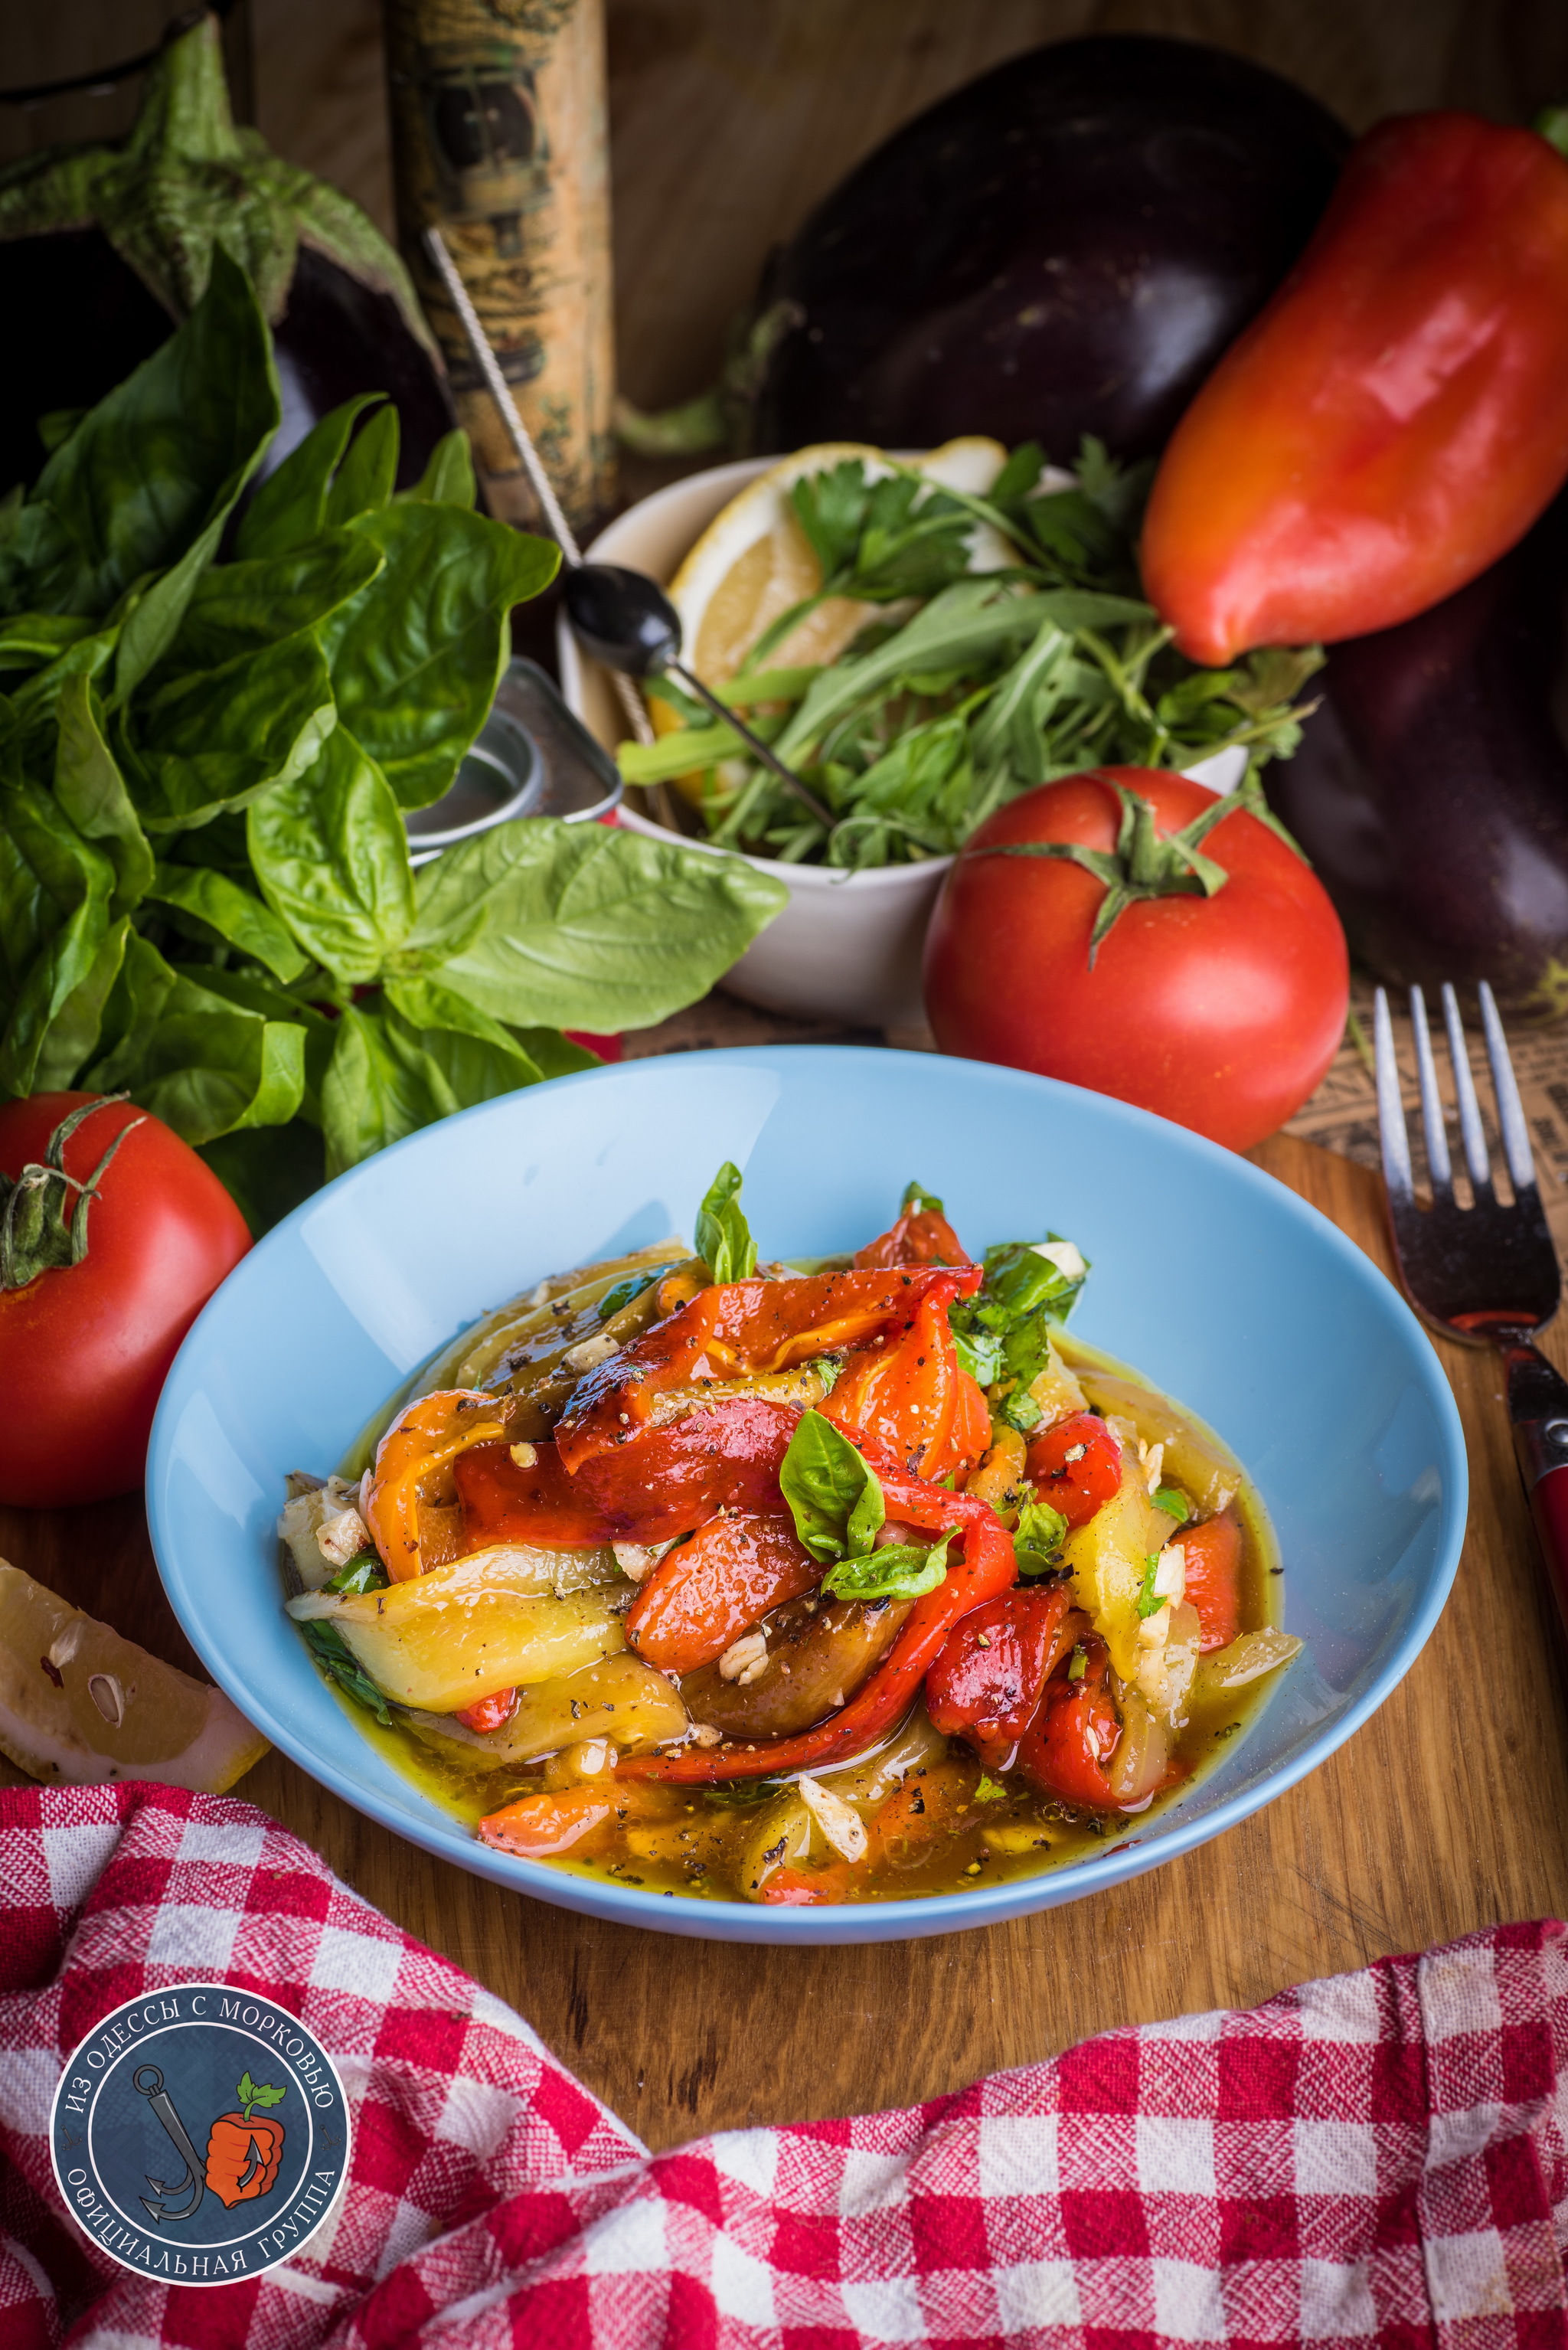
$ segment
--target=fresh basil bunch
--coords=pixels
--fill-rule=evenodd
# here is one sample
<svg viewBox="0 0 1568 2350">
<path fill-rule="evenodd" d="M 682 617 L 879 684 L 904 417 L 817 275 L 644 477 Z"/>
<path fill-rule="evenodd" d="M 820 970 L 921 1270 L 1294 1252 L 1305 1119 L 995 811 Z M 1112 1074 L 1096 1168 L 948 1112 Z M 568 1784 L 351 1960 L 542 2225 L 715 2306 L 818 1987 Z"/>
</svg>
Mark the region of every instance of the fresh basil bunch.
<svg viewBox="0 0 1568 2350">
<path fill-rule="evenodd" d="M 497 827 L 412 870 L 403 816 L 441 796 L 486 716 L 508 651 L 508 612 L 552 578 L 558 551 L 476 515 L 466 442 L 450 435 L 414 489 L 396 494 L 397 412 L 356 399 L 322 421 L 234 516 L 282 412 L 269 333 L 244 271 L 218 245 L 204 296 L 171 339 L 80 420 L 48 420 L 57 445 L 35 487 L 0 503 L 0 1093 L 123 1088 L 206 1154 L 258 1230 L 317 1183 L 423 1124 L 592 1059 L 560 1034 L 649 1025 L 705 993 L 784 901 L 784 889 L 749 868 L 606 827 L 539 819 Z"/>
</svg>

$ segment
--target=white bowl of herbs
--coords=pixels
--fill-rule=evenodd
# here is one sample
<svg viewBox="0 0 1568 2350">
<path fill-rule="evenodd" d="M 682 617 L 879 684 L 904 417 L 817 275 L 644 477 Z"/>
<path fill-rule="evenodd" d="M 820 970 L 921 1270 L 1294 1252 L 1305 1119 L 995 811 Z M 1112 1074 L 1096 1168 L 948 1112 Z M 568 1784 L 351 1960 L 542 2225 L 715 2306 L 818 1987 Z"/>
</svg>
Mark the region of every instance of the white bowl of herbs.
<svg viewBox="0 0 1568 2350">
<path fill-rule="evenodd" d="M 639 501 L 598 536 L 588 556 L 643 571 L 667 587 L 683 623 L 687 660 L 805 778 L 836 816 L 831 828 L 809 817 L 733 734 L 669 680 L 645 688 L 656 739 L 637 743 L 610 678 L 558 623 L 562 682 L 567 703 L 618 760 L 628 788 L 618 820 L 635 832 L 740 857 L 787 884 L 790 902 L 724 978 L 729 992 L 774 1011 L 901 1032 L 923 1025 L 919 957 L 942 877 L 967 837 L 995 807 L 1036 784 L 1105 763 L 1175 768 L 1223 791 L 1296 742 L 1295 696 L 1319 655 L 1266 650 L 1225 671 L 1201 671 L 1179 653 L 1139 590 L 1133 548 L 1150 468 L 1121 469 L 1089 442 L 1075 475 L 1046 465 L 1040 452 L 973 437 L 920 455 L 842 443 L 709 468 Z"/>
</svg>

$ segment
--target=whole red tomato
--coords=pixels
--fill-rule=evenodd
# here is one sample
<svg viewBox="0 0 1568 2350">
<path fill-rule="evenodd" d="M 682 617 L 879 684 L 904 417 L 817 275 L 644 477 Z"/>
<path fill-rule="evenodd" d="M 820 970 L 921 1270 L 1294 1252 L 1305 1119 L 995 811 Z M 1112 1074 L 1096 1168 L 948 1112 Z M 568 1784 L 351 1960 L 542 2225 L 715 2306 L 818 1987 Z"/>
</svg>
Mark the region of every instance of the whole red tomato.
<svg viewBox="0 0 1568 2350">
<path fill-rule="evenodd" d="M 1032 789 L 980 827 L 950 869 L 928 934 L 924 972 L 928 1016 L 943 1052 L 1033 1070 L 1137 1104 L 1240 1150 L 1276 1130 L 1317 1087 L 1345 1034 L 1349 968 L 1344 934 L 1328 896 L 1301 857 L 1251 812 L 1235 806 L 1201 837 L 1200 853 L 1228 877 L 1214 893 L 1135 898 L 1116 917 L 1091 962 L 1091 932 L 1107 897 L 1107 879 L 1064 858 L 985 853 L 1015 842 L 1070 842 L 1109 855 L 1127 828 L 1118 784 L 1153 810 L 1147 848 L 1200 817 L 1216 801 L 1207 787 L 1169 772 L 1110 766 Z"/>
<path fill-rule="evenodd" d="M 88 1186 L 117 1136 L 124 1135 L 85 1207 L 85 1253 L 77 1263 L 57 1263 L 0 1291 L 0 1501 L 28 1506 L 75 1504 L 130 1490 L 140 1482 L 154 1409 L 174 1352 L 202 1305 L 251 1244 L 247 1226 L 226 1190 L 192 1149 L 157 1119 L 122 1100 L 99 1101 L 54 1153 L 76 1186 Z M 84 1195 L 55 1177 L 12 1189 L 24 1172 L 49 1165 L 51 1139 L 71 1114 L 96 1100 L 91 1095 L 58 1092 L 0 1105 L 0 1162 L 10 1245 L 0 1252 L 0 1282 L 26 1275 L 36 1257 L 27 1236 L 40 1204 L 62 1255 Z"/>
</svg>

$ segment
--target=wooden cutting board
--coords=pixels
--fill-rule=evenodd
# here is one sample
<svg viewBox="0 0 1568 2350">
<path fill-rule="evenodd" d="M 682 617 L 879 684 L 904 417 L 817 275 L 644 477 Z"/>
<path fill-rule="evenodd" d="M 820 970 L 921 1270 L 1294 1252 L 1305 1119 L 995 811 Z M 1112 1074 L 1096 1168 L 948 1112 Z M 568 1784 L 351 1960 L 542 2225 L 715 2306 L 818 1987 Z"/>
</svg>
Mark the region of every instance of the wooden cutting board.
<svg viewBox="0 0 1568 2350">
<path fill-rule="evenodd" d="M 1238 1829 L 1123 1887 L 1021 1921 L 921 1941 L 797 1952 L 678 1939 L 597 1923 L 518 1896 L 421 1855 L 270 1753 L 234 1791 L 305 1839 L 358 1892 L 520 2010 L 566 2063 L 656 2148 L 713 2129 L 815 2117 L 929 2098 L 992 2070 L 1043 2058 L 1102 2028 L 1217 2006 L 1250 2006 L 1288 1984 L 1507 1920 L 1568 1912 L 1568 1696 L 1562 1648 L 1514 1468 L 1499 1377 L 1489 1355 L 1443 1347 L 1470 1446 L 1470 1526 L 1453 1597 L 1425 1653 L 1382 1711 L 1319 1772 Z M 171 1660 L 196 1669 L 159 1585 L 137 1498 L 64 1513 L 0 1512 L 0 1554 Z M 1251 1154 L 1390 1269 L 1376 1180 L 1358 1166 L 1280 1137 Z M 1568 1332 L 1547 1348 L 1568 1370 Z"/>
</svg>

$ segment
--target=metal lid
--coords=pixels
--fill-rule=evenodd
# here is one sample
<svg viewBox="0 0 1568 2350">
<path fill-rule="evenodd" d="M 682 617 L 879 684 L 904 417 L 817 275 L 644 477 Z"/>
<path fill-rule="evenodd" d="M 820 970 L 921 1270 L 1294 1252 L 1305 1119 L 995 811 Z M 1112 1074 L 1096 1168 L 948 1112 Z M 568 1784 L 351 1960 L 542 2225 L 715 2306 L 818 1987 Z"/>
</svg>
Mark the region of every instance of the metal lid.
<svg viewBox="0 0 1568 2350">
<path fill-rule="evenodd" d="M 413 866 L 424 865 L 448 847 L 509 820 L 549 815 L 570 822 L 595 820 L 618 803 L 623 786 L 614 763 L 566 706 L 548 675 L 532 660 L 514 657 L 503 674 L 489 716 L 445 795 L 429 806 L 405 815 Z"/>
</svg>

